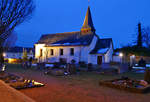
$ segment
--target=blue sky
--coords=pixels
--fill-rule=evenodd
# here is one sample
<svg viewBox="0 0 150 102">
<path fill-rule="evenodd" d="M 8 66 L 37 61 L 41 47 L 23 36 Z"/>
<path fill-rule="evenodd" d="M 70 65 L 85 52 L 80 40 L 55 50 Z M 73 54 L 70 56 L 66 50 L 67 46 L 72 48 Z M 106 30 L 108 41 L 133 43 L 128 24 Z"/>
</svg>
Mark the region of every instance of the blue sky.
<svg viewBox="0 0 150 102">
<path fill-rule="evenodd" d="M 99 38 L 112 38 L 114 43 L 114 48 L 120 47 L 129 43 L 132 43 L 136 36 L 135 35 L 137 31 L 137 25 L 139 21 L 141 22 L 143 27 L 150 26 L 150 0 L 90 0 L 90 4 L 93 21 L 94 25 L 96 29 L 96 33 L 101 37 Z M 29 20 L 16 27 L 16 31 L 18 35 L 18 39 L 16 43 L 16 45 L 20 46 L 31 47 L 36 43 L 42 34 L 47 34 L 65 32 L 79 31 L 82 26 L 87 9 L 88 5 L 88 0 L 35 0 L 36 5 L 36 9 L 32 16 L 33 17 Z"/>
</svg>

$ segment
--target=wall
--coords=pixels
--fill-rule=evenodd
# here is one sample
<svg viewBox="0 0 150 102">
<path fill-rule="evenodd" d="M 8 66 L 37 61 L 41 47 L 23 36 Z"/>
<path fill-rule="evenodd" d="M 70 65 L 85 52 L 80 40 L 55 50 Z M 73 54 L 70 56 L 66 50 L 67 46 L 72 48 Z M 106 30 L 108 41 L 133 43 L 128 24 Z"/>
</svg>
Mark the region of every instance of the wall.
<svg viewBox="0 0 150 102">
<path fill-rule="evenodd" d="M 97 37 L 95 35 L 90 45 L 88 46 L 58 46 L 52 47 L 54 46 L 49 47 L 51 46 L 47 47 L 43 47 L 46 45 L 44 44 L 35 44 L 35 57 L 38 58 L 39 58 L 40 54 L 40 49 L 43 49 L 43 54 L 42 58 L 38 59 L 40 60 L 49 62 L 58 62 L 60 58 L 64 58 L 68 60 L 66 61 L 69 62 L 73 59 L 77 62 L 81 61 L 85 61 L 87 63 L 91 62 L 92 63 L 96 63 L 92 61 L 89 61 L 91 58 L 90 59 L 91 55 L 89 55 L 89 52 L 93 49 L 94 49 L 95 46 L 97 41 Z M 74 56 L 71 56 L 70 53 L 70 48 L 74 48 Z M 53 49 L 54 51 L 54 55 L 50 55 L 50 49 Z M 60 49 L 63 49 L 64 53 L 64 55 L 60 55 Z M 93 59 L 95 59 L 94 57 Z M 97 60 L 96 61 L 97 63 Z"/>
<path fill-rule="evenodd" d="M 88 61 L 88 63 L 97 64 L 97 56 L 95 55 L 89 54 L 91 51 L 92 50 L 95 48 L 96 44 L 98 39 L 97 36 L 94 36 L 94 37 L 90 45 L 87 50 L 88 55 L 87 53 L 88 59 L 87 63 Z"/>
<path fill-rule="evenodd" d="M 93 55 L 89 55 L 89 58 L 88 63 L 97 64 L 97 55 L 91 54 Z"/>
<path fill-rule="evenodd" d="M 45 45 L 46 44 L 35 44 L 35 58 L 39 60 L 37 61 L 43 61 L 44 59 L 40 57 L 40 49 L 43 49 Z"/>
<path fill-rule="evenodd" d="M 64 58 L 68 61 L 66 62 L 69 62 L 74 59 L 76 62 L 80 62 L 79 61 L 80 56 L 79 58 L 80 54 L 80 46 L 62 46 L 56 47 L 58 46 L 54 47 L 44 47 L 43 50 L 43 56 L 44 54 L 43 58 L 44 60 L 42 61 L 47 61 L 53 63 L 54 62 L 58 62 L 60 58 Z M 70 55 L 70 49 L 73 48 L 74 48 L 74 55 Z M 53 49 L 54 53 L 54 55 L 50 55 L 50 49 Z M 60 49 L 63 49 L 64 54 L 62 55 L 60 55 Z"/>
<path fill-rule="evenodd" d="M 110 63 L 112 60 L 113 50 L 113 46 L 111 42 L 110 47 L 110 48 L 105 55 L 105 61 L 104 62 L 106 63 Z"/>
<path fill-rule="evenodd" d="M 73 59 L 78 63 L 79 61 L 83 61 L 87 63 L 97 64 L 97 56 L 102 56 L 102 59 L 103 63 L 110 63 L 108 62 L 112 61 L 113 47 L 112 43 L 111 43 L 109 51 L 105 54 L 105 56 L 100 54 L 96 55 L 93 55 L 89 54 L 91 50 L 93 50 L 97 42 L 98 39 L 95 35 L 90 45 L 88 46 L 58 46 L 52 47 L 54 46 L 49 47 L 45 47 L 44 48 L 45 44 L 36 44 L 35 47 L 35 57 L 38 58 L 39 58 L 40 53 L 40 49 L 43 49 L 43 55 L 41 59 L 43 60 L 41 61 L 53 62 L 51 63 L 56 62 L 58 62 L 60 58 L 64 58 L 69 62 Z M 74 56 L 71 56 L 70 53 L 70 48 L 74 48 Z M 50 49 L 53 49 L 54 51 L 54 55 L 50 55 Z M 64 53 L 65 54 L 61 56 L 60 53 L 60 49 L 63 49 Z"/>
<path fill-rule="evenodd" d="M 119 56 L 113 56 L 113 62 L 121 62 L 121 57 Z"/>
<path fill-rule="evenodd" d="M 103 54 L 91 54 L 89 58 L 89 59 L 88 63 L 97 64 L 97 60 L 98 56 L 102 56 L 102 63 L 105 63 L 105 58 Z"/>
</svg>

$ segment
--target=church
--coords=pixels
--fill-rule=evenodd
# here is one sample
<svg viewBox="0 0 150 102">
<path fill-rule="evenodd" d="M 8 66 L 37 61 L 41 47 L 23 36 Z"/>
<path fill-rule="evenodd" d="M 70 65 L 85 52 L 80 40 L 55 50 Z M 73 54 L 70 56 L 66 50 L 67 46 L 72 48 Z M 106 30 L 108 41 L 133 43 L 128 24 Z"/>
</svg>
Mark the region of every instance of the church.
<svg viewBox="0 0 150 102">
<path fill-rule="evenodd" d="M 113 51 L 113 42 L 111 38 L 109 38 L 103 39 L 98 36 L 95 31 L 96 31 L 93 24 L 92 17 L 90 9 L 90 7 L 88 7 L 86 15 L 84 21 L 83 25 L 80 30 L 81 31 L 73 32 L 69 32 L 52 34 L 48 34 L 42 35 L 38 42 L 35 45 L 35 58 L 36 58 L 41 62 L 47 62 L 51 63 L 58 62 L 61 60 L 65 61 L 66 63 L 70 63 L 73 59 L 77 63 L 82 62 L 96 64 L 100 65 L 100 64 L 104 63 L 108 63 L 112 61 Z"/>
</svg>

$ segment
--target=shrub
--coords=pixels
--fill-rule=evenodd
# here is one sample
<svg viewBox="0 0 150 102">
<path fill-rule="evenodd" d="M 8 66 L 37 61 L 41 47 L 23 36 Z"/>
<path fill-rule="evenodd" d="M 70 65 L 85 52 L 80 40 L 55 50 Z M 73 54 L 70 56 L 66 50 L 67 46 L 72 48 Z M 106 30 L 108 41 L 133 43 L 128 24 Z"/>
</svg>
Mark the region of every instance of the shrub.
<svg viewBox="0 0 150 102">
<path fill-rule="evenodd" d="M 88 71 L 92 71 L 93 67 L 92 63 L 88 63 Z"/>
<path fill-rule="evenodd" d="M 59 68 L 60 67 L 60 63 L 59 62 L 55 62 L 53 68 Z"/>
<path fill-rule="evenodd" d="M 65 65 L 67 62 L 65 58 L 61 58 L 60 57 L 59 62 L 61 65 Z"/>
<path fill-rule="evenodd" d="M 56 76 L 60 76 L 64 75 L 64 70 L 60 69 L 54 69 L 56 70 L 51 70 L 51 74 Z"/>
<path fill-rule="evenodd" d="M 80 61 L 79 63 L 80 67 L 87 67 L 87 65 L 84 61 Z"/>
<path fill-rule="evenodd" d="M 73 64 L 76 62 L 73 58 L 71 61 L 72 65 Z"/>
<path fill-rule="evenodd" d="M 119 65 L 121 63 L 117 62 L 110 62 L 110 65 Z"/>
</svg>

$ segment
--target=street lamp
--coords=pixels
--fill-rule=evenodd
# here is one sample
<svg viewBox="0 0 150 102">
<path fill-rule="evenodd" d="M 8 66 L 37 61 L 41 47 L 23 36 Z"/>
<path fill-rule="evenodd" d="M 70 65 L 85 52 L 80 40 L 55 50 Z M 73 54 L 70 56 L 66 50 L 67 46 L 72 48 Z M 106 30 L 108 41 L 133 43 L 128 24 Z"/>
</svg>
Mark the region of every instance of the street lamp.
<svg viewBox="0 0 150 102">
<path fill-rule="evenodd" d="M 6 57 L 6 53 L 3 53 L 3 57 Z"/>
<path fill-rule="evenodd" d="M 121 62 L 119 67 L 118 68 L 118 73 L 120 74 L 121 73 L 121 69 L 122 65 L 121 66 L 122 63 L 123 53 L 119 53 L 120 60 Z"/>
<path fill-rule="evenodd" d="M 123 56 L 123 53 L 119 53 L 119 55 L 121 59 L 121 64 L 123 61 L 122 62 L 123 58 L 122 60 Z"/>
<path fill-rule="evenodd" d="M 119 53 L 119 56 L 122 57 L 123 57 L 123 53 Z"/>
</svg>

